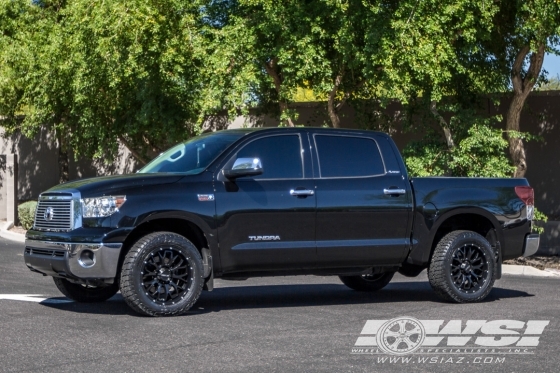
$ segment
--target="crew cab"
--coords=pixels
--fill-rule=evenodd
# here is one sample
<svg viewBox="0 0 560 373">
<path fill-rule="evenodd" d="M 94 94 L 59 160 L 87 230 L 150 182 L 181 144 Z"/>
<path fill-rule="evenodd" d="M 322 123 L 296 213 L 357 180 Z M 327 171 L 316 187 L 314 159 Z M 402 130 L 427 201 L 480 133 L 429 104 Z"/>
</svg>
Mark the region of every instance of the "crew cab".
<svg viewBox="0 0 560 373">
<path fill-rule="evenodd" d="M 404 163 L 393 141 L 387 134 L 370 131 L 319 128 L 261 128 L 228 130 L 204 134 L 177 145 L 160 155 L 135 174 L 100 177 L 73 181 L 53 187 L 40 195 L 33 228 L 26 233 L 24 260 L 29 270 L 53 277 L 57 287 L 66 296 L 79 302 L 97 302 L 106 300 L 120 291 L 129 307 L 142 314 L 156 316 L 183 314 L 196 302 L 202 290 L 212 290 L 215 278 L 239 280 L 257 276 L 292 275 L 336 275 L 350 288 L 359 291 L 377 291 L 386 286 L 397 271 L 406 276 L 416 276 L 427 267 L 429 281 L 436 293 L 445 300 L 459 303 L 480 301 L 488 295 L 496 279 L 500 278 L 502 260 L 535 254 L 540 236 L 531 233 L 533 214 L 533 190 L 525 179 L 432 177 L 409 179 Z"/>
</svg>

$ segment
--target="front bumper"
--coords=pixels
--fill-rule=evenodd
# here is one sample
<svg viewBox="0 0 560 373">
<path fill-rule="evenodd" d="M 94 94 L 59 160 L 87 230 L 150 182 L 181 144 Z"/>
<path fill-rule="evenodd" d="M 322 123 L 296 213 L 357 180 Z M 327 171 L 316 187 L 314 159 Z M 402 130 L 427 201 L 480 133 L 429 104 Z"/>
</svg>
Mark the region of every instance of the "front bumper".
<svg viewBox="0 0 560 373">
<path fill-rule="evenodd" d="M 122 243 L 81 243 L 51 242 L 25 239 L 24 261 L 30 270 L 52 276 L 81 280 L 93 280 L 112 279 L 116 278 L 119 257 L 122 246 Z"/>
<path fill-rule="evenodd" d="M 540 234 L 530 234 L 526 236 L 523 251 L 523 257 L 528 257 L 534 255 L 537 251 L 539 247 L 540 238 Z"/>
</svg>

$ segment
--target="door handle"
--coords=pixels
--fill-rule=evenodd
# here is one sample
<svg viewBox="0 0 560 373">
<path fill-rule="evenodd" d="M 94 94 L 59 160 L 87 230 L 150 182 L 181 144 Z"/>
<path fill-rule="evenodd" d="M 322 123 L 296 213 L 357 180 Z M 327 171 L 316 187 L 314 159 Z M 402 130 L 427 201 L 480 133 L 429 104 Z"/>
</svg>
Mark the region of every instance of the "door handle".
<svg viewBox="0 0 560 373">
<path fill-rule="evenodd" d="M 290 191 L 290 195 L 295 196 L 313 196 L 315 191 L 306 189 L 297 190 L 291 189 Z"/>
<path fill-rule="evenodd" d="M 402 195 L 406 193 L 406 190 L 404 189 L 383 189 L 384 194 L 387 195 Z"/>
</svg>

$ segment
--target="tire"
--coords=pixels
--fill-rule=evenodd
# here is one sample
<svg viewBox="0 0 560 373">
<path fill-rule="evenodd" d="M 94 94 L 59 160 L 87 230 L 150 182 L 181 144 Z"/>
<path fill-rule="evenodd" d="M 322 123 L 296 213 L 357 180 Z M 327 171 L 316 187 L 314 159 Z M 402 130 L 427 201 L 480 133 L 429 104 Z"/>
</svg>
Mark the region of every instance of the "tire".
<svg viewBox="0 0 560 373">
<path fill-rule="evenodd" d="M 340 280 L 347 286 L 352 289 L 357 291 L 372 292 L 380 290 L 386 286 L 391 280 L 395 272 L 385 272 L 385 273 L 369 275 L 347 276 L 339 276 Z"/>
<path fill-rule="evenodd" d="M 186 313 L 194 304 L 200 295 L 204 283 L 202 259 L 200 253 L 194 245 L 184 237 L 170 232 L 154 232 L 143 237 L 135 243 L 125 257 L 121 273 L 120 289 L 122 295 L 129 306 L 138 313 L 149 316 L 172 316 Z"/>
<path fill-rule="evenodd" d="M 118 292 L 119 288 L 117 283 L 101 287 L 95 287 L 93 286 L 76 284 L 62 278 L 53 277 L 54 282 L 60 292 L 68 298 L 81 303 L 92 303 L 105 301 L 113 296 Z"/>
<path fill-rule="evenodd" d="M 488 241 L 480 234 L 470 231 L 454 231 L 443 237 L 435 248 L 429 268 L 428 275 L 430 284 L 438 296 L 445 300 L 458 303 L 465 303 L 482 301 L 491 291 L 496 278 L 495 261 L 493 251 Z"/>
</svg>

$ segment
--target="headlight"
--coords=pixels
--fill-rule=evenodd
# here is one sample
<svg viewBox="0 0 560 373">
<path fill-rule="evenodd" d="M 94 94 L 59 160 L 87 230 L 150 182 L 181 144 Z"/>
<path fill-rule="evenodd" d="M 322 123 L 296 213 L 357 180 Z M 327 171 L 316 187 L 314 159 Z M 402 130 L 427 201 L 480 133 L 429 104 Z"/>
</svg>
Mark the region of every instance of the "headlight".
<svg viewBox="0 0 560 373">
<path fill-rule="evenodd" d="M 106 196 L 102 197 L 92 198 L 87 198 L 81 199 L 82 209 L 83 218 L 93 218 L 106 217 L 111 215 L 118 211 L 120 207 L 124 204 L 126 200 L 126 196 Z"/>
</svg>

